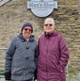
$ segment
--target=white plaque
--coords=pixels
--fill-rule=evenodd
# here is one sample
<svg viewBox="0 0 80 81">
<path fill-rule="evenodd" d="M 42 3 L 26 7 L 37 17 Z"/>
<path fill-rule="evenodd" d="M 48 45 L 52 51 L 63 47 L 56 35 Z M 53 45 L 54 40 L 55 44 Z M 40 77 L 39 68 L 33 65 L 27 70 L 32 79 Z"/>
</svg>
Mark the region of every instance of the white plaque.
<svg viewBox="0 0 80 81">
<path fill-rule="evenodd" d="M 57 1 L 51 0 L 30 0 L 32 1 L 28 1 L 27 6 L 28 9 L 32 9 L 31 10 L 36 16 L 41 17 L 45 17 L 52 13 L 52 10 L 53 12 L 54 8 L 58 8 L 57 3 Z"/>
</svg>

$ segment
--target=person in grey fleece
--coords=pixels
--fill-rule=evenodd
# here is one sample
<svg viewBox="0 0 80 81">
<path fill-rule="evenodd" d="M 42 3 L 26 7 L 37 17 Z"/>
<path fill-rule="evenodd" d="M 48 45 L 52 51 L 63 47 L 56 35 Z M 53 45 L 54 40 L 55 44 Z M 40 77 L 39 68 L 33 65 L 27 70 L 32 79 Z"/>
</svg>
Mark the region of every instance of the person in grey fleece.
<svg viewBox="0 0 80 81">
<path fill-rule="evenodd" d="M 21 33 L 12 39 L 12 40 L 6 52 L 5 59 L 5 74 L 4 72 L 5 80 L 8 81 L 6 80 L 15 81 L 33 81 L 33 79 L 36 68 L 37 59 L 38 55 L 38 46 L 36 41 L 33 35 L 32 36 L 33 30 L 33 28 L 31 23 L 25 23 L 22 25 L 21 32 Z"/>
</svg>

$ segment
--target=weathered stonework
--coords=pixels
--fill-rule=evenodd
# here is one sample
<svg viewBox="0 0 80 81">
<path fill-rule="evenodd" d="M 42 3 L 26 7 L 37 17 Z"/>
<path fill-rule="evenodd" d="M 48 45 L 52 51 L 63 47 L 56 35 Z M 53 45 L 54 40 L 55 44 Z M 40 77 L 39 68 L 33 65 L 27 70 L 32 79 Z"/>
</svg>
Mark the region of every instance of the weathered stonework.
<svg viewBox="0 0 80 81">
<path fill-rule="evenodd" d="M 69 66 L 73 68 L 74 69 L 80 70 L 80 4 L 79 0 L 59 0 L 58 3 L 58 9 L 54 10 L 55 11 L 48 16 L 49 17 L 53 17 L 55 19 L 55 23 L 56 27 L 55 28 L 58 32 L 62 33 L 62 34 L 65 38 L 69 49 L 70 51 L 70 55 Z M 31 11 L 26 8 L 27 2 L 29 0 L 13 0 L 15 1 L 11 1 L 0 7 L 0 48 L 4 48 L 8 46 L 10 42 L 13 37 L 20 33 L 20 31 L 21 27 L 24 22 L 30 22 L 32 23 L 34 28 L 34 33 L 33 33 L 35 36 L 37 40 L 43 32 L 43 22 L 45 18 L 40 18 L 34 15 Z"/>
</svg>

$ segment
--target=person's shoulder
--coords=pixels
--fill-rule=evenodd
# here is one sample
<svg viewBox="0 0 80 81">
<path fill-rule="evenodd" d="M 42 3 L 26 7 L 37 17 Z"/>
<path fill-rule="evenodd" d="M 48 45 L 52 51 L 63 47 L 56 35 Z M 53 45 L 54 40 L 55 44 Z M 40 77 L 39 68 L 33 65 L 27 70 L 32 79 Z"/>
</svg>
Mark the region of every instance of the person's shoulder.
<svg viewBox="0 0 80 81">
<path fill-rule="evenodd" d="M 15 42 L 16 42 L 18 37 L 16 36 L 15 36 L 11 38 L 11 44 L 15 44 Z"/>
<path fill-rule="evenodd" d="M 58 37 L 63 37 L 63 36 L 60 32 L 56 32 Z"/>
<path fill-rule="evenodd" d="M 17 35 L 13 37 L 12 40 L 13 41 L 19 40 L 18 39 L 18 35 Z"/>
<path fill-rule="evenodd" d="M 38 38 L 41 39 L 45 37 L 45 35 L 43 34 Z"/>
<path fill-rule="evenodd" d="M 64 40 L 65 39 L 62 33 L 58 32 L 58 39 L 60 40 Z"/>
</svg>

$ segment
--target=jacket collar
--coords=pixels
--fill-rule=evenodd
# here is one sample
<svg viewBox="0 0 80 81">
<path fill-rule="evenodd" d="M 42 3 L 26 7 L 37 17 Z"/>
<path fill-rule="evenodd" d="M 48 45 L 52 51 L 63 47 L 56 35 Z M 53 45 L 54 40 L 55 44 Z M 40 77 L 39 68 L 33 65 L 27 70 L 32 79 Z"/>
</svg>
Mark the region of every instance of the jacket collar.
<svg viewBox="0 0 80 81">
<path fill-rule="evenodd" d="M 57 36 L 59 34 L 55 31 L 51 32 L 50 34 L 47 34 L 45 31 L 44 33 L 45 37 L 49 38 L 55 36 Z"/>
<path fill-rule="evenodd" d="M 23 42 L 27 41 L 26 40 L 23 36 L 21 32 L 18 36 L 22 41 Z M 34 36 L 32 34 L 29 39 L 30 42 L 34 41 Z"/>
</svg>

